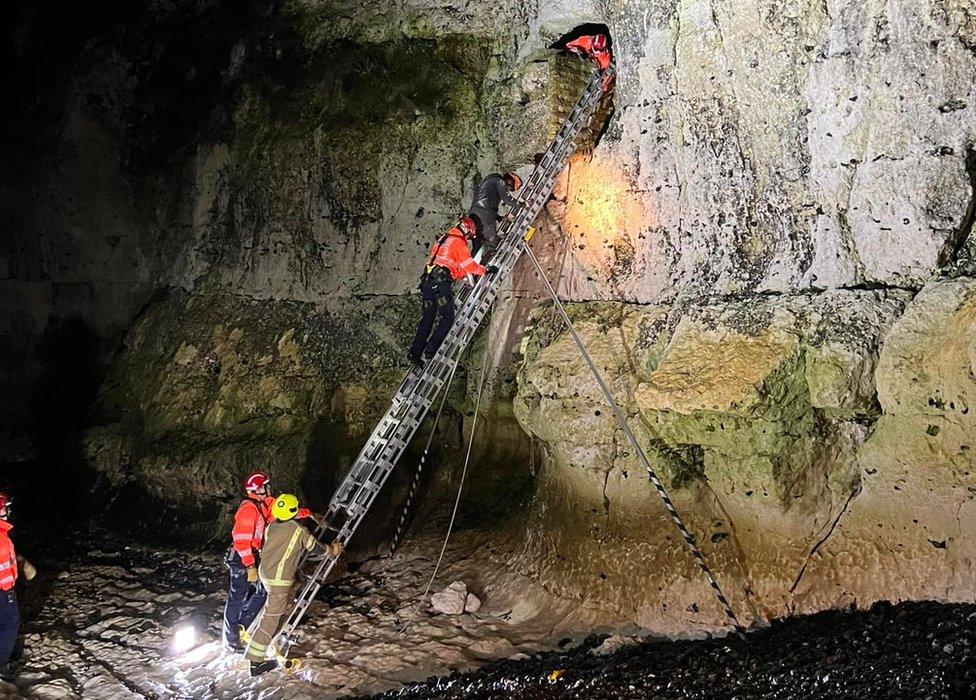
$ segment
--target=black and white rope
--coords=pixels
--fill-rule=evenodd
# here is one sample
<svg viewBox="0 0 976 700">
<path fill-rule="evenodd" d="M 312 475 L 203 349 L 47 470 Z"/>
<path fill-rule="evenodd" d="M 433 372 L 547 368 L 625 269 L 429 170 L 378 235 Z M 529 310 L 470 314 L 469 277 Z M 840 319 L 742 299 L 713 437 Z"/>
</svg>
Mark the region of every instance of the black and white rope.
<svg viewBox="0 0 976 700">
<path fill-rule="evenodd" d="M 670 498 L 666 490 L 654 471 L 645 453 L 630 428 L 622 411 L 610 391 L 576 331 L 557 294 L 530 247 L 523 242 L 523 249 L 539 275 L 563 321 L 611 408 L 620 426 L 634 449 L 674 523 L 684 539 L 687 546 L 737 634 L 744 639 L 744 630 L 727 599 L 713 575 L 705 559 Z"/>
<path fill-rule="evenodd" d="M 408 492 L 407 498 L 402 509 L 391 543 L 390 556 L 394 554 L 402 537 L 412 503 L 418 490 L 425 464 L 448 396 L 459 361 L 460 355 L 455 361 L 448 379 L 444 386 L 440 403 L 431 431 L 420 459 Z"/>
<path fill-rule="evenodd" d="M 413 609 L 409 617 L 398 630 L 398 634 L 403 634 L 416 617 L 420 609 L 427 600 L 434 582 L 441 566 L 455 523 L 458 512 L 467 472 L 470 462 L 477 425 L 480 413 L 480 408 L 488 365 L 489 348 L 486 346 L 484 351 L 482 368 L 467 448 L 454 505 L 446 534 L 435 565 L 421 597 Z"/>
</svg>

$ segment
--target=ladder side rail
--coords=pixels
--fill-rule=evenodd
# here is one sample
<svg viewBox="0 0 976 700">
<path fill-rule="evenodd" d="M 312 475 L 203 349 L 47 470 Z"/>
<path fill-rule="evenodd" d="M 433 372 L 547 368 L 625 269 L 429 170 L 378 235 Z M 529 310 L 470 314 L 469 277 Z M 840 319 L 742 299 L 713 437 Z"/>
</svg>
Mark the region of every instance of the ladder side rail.
<svg viewBox="0 0 976 700">
<path fill-rule="evenodd" d="M 443 344 L 435 357 L 411 383 L 409 375 L 400 386 L 390 408 L 378 424 L 342 481 L 330 504 L 329 512 L 334 516 L 343 510 L 340 496 L 344 496 L 346 504 L 355 504 L 354 512 L 348 513 L 336 539 L 345 544 L 353 535 L 422 422 L 434 397 L 446 381 L 443 375 L 437 376 L 454 354 L 458 356 L 468 344 L 496 298 L 505 272 L 510 271 L 521 254 L 521 237 L 544 205 L 574 146 L 578 133 L 589 120 L 599 100 L 606 70 L 595 74 L 526 184 L 526 192 L 510 219 L 503 222 L 500 233 L 503 239 L 495 256 L 500 272 L 491 279 L 481 278 L 473 288 L 458 294 L 461 310 L 448 336 L 453 342 Z M 300 604 L 295 606 L 281 633 L 290 634 L 315 596 L 338 558 L 329 556 L 321 561 L 299 596 Z M 410 402 L 406 412 L 384 438 L 382 433 L 406 402 Z M 315 531 L 320 535 L 331 523 L 327 517 Z M 379 453 L 369 460 L 364 458 L 379 443 Z"/>
<path fill-rule="evenodd" d="M 514 219 L 526 208 L 526 204 L 531 205 L 524 218 L 531 224 L 551 192 L 551 186 L 563 168 L 565 159 L 570 155 L 564 151 L 570 147 L 581 129 L 588 123 L 592 111 L 598 103 L 602 93 L 601 83 L 606 72 L 596 72 L 556 136 L 550 144 L 542 159 L 528 179 L 523 190 L 526 194 L 521 199 L 515 213 Z M 461 290 L 456 299 L 459 308 L 470 298 L 472 290 L 466 288 Z M 412 378 L 413 372 L 406 377 L 402 386 L 408 384 Z M 502 229 L 508 229 L 507 225 L 515 221 L 505 221 Z"/>
</svg>

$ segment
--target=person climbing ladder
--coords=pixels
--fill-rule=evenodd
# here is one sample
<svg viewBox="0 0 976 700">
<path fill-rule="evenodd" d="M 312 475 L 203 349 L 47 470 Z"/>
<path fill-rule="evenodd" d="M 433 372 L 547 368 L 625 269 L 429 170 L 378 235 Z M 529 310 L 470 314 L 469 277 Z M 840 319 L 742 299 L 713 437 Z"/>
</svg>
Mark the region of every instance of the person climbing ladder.
<svg viewBox="0 0 976 700">
<path fill-rule="evenodd" d="M 318 548 L 322 555 L 337 557 L 344 551 L 341 543 L 324 544 L 318 541 L 315 536 L 295 520 L 301 511 L 297 497 L 292 494 L 281 494 L 274 501 L 271 507 L 274 520 L 267 528 L 259 571 L 260 580 L 267 593 L 267 599 L 255 624 L 255 629 L 246 646 L 245 656 L 250 662 L 250 672 L 253 677 L 278 668 L 278 659 L 266 658 L 273 639 L 278 631 L 282 619 L 288 612 L 292 604 L 292 589 L 301 558 L 305 552 Z"/>
<path fill-rule="evenodd" d="M 480 276 L 498 271 L 494 266 L 482 266 L 472 258 L 467 242 L 477 234 L 477 225 L 472 217 L 462 216 L 456 226 L 451 227 L 432 247 L 427 265 L 421 277 L 419 286 L 423 300 L 423 312 L 414 340 L 409 352 L 409 360 L 418 367 L 434 356 L 450 329 L 455 316 L 453 282 L 470 275 Z M 434 320 L 439 315 L 440 319 L 434 329 Z"/>
<path fill-rule="evenodd" d="M 480 224 L 478 234 L 473 242 L 472 255 L 476 254 L 483 245 L 484 251 L 481 259 L 487 261 L 497 246 L 497 223 L 500 217 L 499 208 L 502 203 L 506 204 L 511 212 L 519 203 L 511 194 L 520 190 L 523 182 L 516 172 L 508 172 L 504 174 L 493 173 L 482 179 L 474 190 L 469 216 Z"/>
</svg>

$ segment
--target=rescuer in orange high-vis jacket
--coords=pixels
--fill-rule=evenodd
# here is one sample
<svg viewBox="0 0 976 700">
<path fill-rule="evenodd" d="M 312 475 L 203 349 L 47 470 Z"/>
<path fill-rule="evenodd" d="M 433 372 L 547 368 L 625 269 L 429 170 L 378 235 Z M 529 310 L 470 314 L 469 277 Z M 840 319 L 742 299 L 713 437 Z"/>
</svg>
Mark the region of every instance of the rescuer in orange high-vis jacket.
<svg viewBox="0 0 976 700">
<path fill-rule="evenodd" d="M 565 48 L 570 51 L 594 62 L 601 71 L 607 70 L 612 61 L 612 53 L 608 37 L 603 34 L 580 36 L 566 44 Z M 613 82 L 613 76 L 608 74 L 604 78 L 600 86 L 605 93 L 611 86 Z"/>
<path fill-rule="evenodd" d="M 9 534 L 12 528 L 10 521 L 12 500 L 6 493 L 0 493 L 0 678 L 12 681 L 13 675 L 9 666 L 9 661 L 16 639 L 20 620 L 18 603 L 15 589 L 15 585 L 21 569 L 26 580 L 31 581 L 36 574 L 36 570 L 31 563 L 17 555 Z"/>
<path fill-rule="evenodd" d="M 419 284 L 423 302 L 423 313 L 409 355 L 411 362 L 418 366 L 422 364 L 422 358 L 429 360 L 434 356 L 447 334 L 453 322 L 455 310 L 452 282 L 463 278 L 468 275 L 479 276 L 496 272 L 497 268 L 492 265 L 484 267 L 471 257 L 468 241 L 477 234 L 480 222 L 470 216 L 462 216 L 457 225 L 449 229 L 432 247 L 428 262 Z M 440 319 L 435 329 L 433 325 L 435 318 L 439 313 Z"/>
<path fill-rule="evenodd" d="M 228 597 L 224 613 L 224 632 L 225 642 L 233 651 L 242 652 L 243 648 L 239 633 L 241 627 L 248 628 L 257 616 L 265 602 L 266 592 L 258 579 L 258 566 L 260 552 L 264 543 L 266 527 L 273 520 L 272 507 L 275 500 L 271 493 L 270 477 L 263 472 L 253 472 L 244 481 L 245 498 L 236 510 L 232 532 L 232 543 L 226 561 L 230 574 Z M 311 517 L 311 512 L 303 507 L 298 514 L 299 519 Z"/>
<path fill-rule="evenodd" d="M 572 52 L 592 60 L 597 65 L 600 70 L 606 69 L 612 61 L 612 55 L 606 35 L 602 34 L 582 36 L 567 43 L 566 48 Z"/>
</svg>

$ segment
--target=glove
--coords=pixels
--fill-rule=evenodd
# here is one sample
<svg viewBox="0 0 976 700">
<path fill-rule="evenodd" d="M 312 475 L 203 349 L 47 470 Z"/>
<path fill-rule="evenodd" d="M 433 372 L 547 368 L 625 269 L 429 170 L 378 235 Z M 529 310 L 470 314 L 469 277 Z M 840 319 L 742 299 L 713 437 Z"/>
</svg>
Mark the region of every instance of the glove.
<svg viewBox="0 0 976 700">
<path fill-rule="evenodd" d="M 258 570 L 254 565 L 247 567 L 247 579 L 248 583 L 253 583 L 257 582 L 258 578 Z"/>
<path fill-rule="evenodd" d="M 30 562 L 25 559 L 22 564 L 21 568 L 25 578 L 28 582 L 34 579 L 37 573 L 36 568 Z"/>
<path fill-rule="evenodd" d="M 497 273 L 498 271 L 498 267 L 494 265 L 488 265 L 486 268 L 486 274 L 492 275 Z"/>
<path fill-rule="evenodd" d="M 339 542 L 334 542 L 329 545 L 329 552 L 331 556 L 337 557 L 341 555 L 344 551 L 343 545 Z"/>
</svg>

